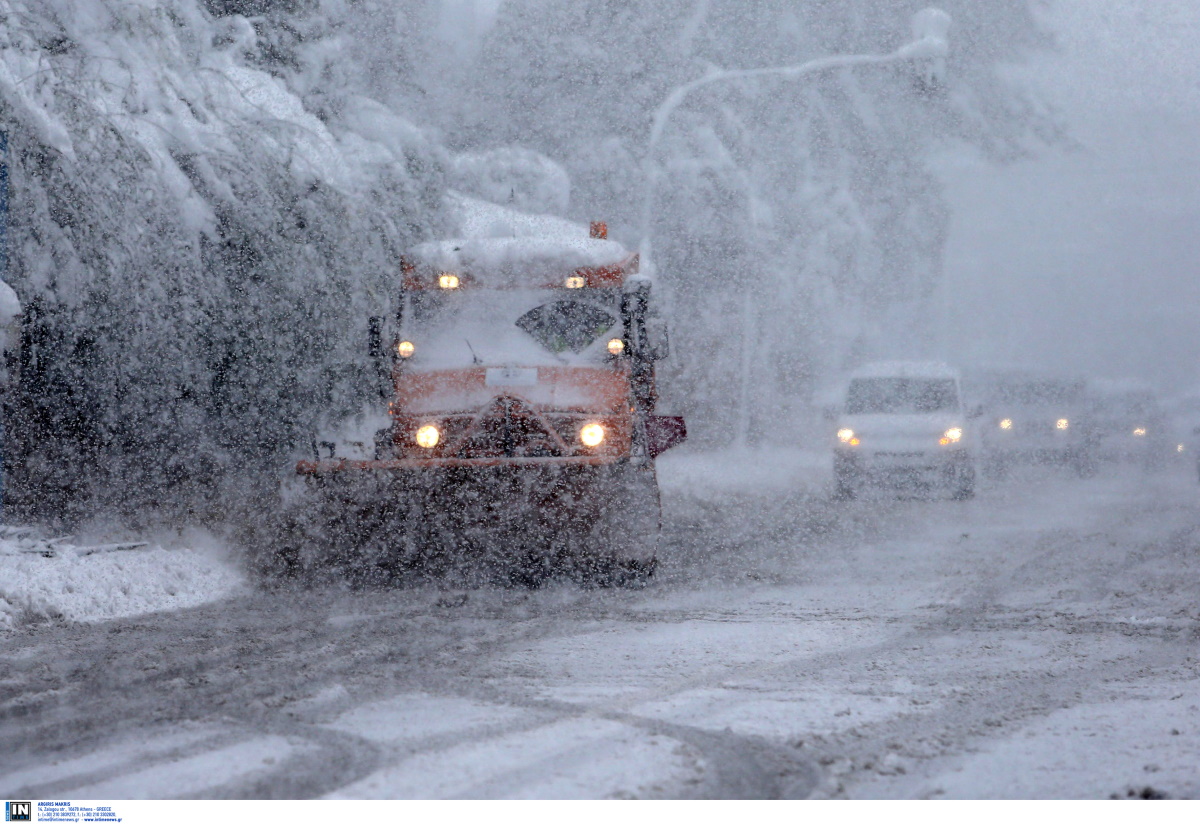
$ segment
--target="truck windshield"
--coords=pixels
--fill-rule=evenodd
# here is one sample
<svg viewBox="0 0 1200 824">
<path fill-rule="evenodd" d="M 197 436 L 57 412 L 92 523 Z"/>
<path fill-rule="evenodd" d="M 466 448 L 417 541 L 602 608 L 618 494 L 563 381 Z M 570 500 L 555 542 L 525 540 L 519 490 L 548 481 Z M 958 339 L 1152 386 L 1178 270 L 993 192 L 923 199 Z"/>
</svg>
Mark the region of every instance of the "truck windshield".
<svg viewBox="0 0 1200 824">
<path fill-rule="evenodd" d="M 855 379 L 851 381 L 847 398 L 846 414 L 902 414 L 925 413 L 956 409 L 958 403 L 955 381 L 951 379 L 933 378 L 903 378 L 882 377 Z"/>
<path fill-rule="evenodd" d="M 516 325 L 552 352 L 558 353 L 568 350 L 578 353 L 584 350 L 595 340 L 615 325 L 616 318 L 608 312 L 594 305 L 574 300 L 557 300 L 531 309 L 516 320 Z"/>
<path fill-rule="evenodd" d="M 551 365 L 604 362 L 608 350 L 593 344 L 604 335 L 619 335 L 621 327 L 618 314 L 620 290 L 590 290 L 586 296 L 565 296 L 561 290 L 537 289 L 490 290 L 477 288 L 460 292 L 419 292 L 410 296 L 399 334 L 416 346 L 410 367 L 419 370 L 484 365 Z"/>
</svg>

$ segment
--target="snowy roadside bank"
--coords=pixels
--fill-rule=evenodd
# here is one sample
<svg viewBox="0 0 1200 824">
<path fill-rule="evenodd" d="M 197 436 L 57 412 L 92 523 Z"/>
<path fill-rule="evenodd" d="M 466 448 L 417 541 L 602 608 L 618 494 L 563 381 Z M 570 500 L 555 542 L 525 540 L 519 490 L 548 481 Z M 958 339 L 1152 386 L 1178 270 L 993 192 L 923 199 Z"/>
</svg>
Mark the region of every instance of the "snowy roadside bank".
<svg viewBox="0 0 1200 824">
<path fill-rule="evenodd" d="M 657 460 L 659 482 L 664 493 L 709 498 L 735 492 L 768 492 L 784 490 L 820 491 L 828 484 L 832 470 L 832 453 L 830 449 L 809 450 L 771 445 L 762 447 L 730 448 L 707 451 L 691 450 L 686 446 L 667 452 Z"/>
<path fill-rule="evenodd" d="M 0 631 L 43 620 L 63 620 L 73 622 L 93 622 L 159 611 L 193 607 L 226 597 L 244 586 L 244 578 L 213 537 L 203 532 L 187 534 L 170 541 L 126 548 L 94 542 L 83 547 L 68 540 L 50 541 L 29 535 L 0 537 Z"/>
</svg>

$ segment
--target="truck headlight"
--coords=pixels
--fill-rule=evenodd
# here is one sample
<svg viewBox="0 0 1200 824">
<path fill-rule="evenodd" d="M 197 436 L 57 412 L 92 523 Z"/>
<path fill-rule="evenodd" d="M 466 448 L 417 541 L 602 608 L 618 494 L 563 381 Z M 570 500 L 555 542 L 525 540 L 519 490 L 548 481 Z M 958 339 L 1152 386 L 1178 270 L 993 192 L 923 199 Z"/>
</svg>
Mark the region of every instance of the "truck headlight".
<svg viewBox="0 0 1200 824">
<path fill-rule="evenodd" d="M 607 344 L 607 350 L 612 356 L 620 355 L 625 349 L 625 342 L 620 338 L 611 338 Z"/>
<path fill-rule="evenodd" d="M 582 427 L 579 434 L 580 439 L 583 444 L 588 447 L 595 447 L 601 444 L 605 438 L 606 433 L 604 427 L 598 423 L 589 423 Z"/>
<path fill-rule="evenodd" d="M 1132 430 L 1132 435 L 1135 437 L 1145 437 L 1147 433 L 1146 427 L 1138 427 Z"/>
<path fill-rule="evenodd" d="M 1055 426 L 1057 430 L 1067 430 L 1069 427 L 1069 419 L 1065 418 L 1061 418 L 1055 421 Z"/>
<path fill-rule="evenodd" d="M 939 444 L 944 446 L 960 441 L 963 435 L 963 430 L 959 427 L 951 427 L 945 431 L 943 435 L 939 440 Z"/>
<path fill-rule="evenodd" d="M 402 358 L 409 358 L 415 353 L 415 345 L 410 341 L 405 340 L 398 343 L 396 348 L 398 356 Z"/>
<path fill-rule="evenodd" d="M 440 442 L 440 431 L 435 425 L 428 424 L 420 427 L 415 434 L 415 439 L 418 445 L 427 449 L 432 449 Z"/>
<path fill-rule="evenodd" d="M 999 428 L 1003 430 L 1011 430 L 1013 427 L 1013 420 L 1010 418 L 1005 418 L 999 421 Z"/>
</svg>

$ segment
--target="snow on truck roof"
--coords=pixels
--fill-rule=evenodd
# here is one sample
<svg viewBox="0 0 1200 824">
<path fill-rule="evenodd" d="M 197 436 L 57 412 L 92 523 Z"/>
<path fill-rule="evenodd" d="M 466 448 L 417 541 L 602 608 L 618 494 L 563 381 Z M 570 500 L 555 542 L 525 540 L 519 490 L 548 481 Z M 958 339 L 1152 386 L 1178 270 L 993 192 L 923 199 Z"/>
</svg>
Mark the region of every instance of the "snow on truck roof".
<svg viewBox="0 0 1200 824">
<path fill-rule="evenodd" d="M 564 237 L 587 238 L 591 235 L 588 226 L 551 215 L 529 213 L 495 203 L 466 196 L 456 192 L 449 192 L 443 202 L 449 219 L 450 235 L 460 238 L 531 237 Z"/>
<path fill-rule="evenodd" d="M 484 280 L 489 286 L 522 286 L 555 283 L 575 273 L 583 275 L 588 286 L 620 285 L 624 277 L 638 272 L 638 258 L 618 242 L 591 236 L 590 227 L 548 215 L 534 215 L 452 193 L 446 200 L 452 224 L 459 234 L 455 238 L 419 244 L 405 254 L 405 272 L 420 275 L 447 273 Z M 417 277 L 422 283 L 428 278 Z"/>
<path fill-rule="evenodd" d="M 410 251 L 408 258 L 416 267 L 426 266 L 442 271 L 473 274 L 479 276 L 503 276 L 506 280 L 514 277 L 544 279 L 584 268 L 599 268 L 619 264 L 630 256 L 622 245 L 613 241 L 585 238 L 538 237 L 512 237 L 502 238 L 458 239 L 421 244 Z"/>
<path fill-rule="evenodd" d="M 958 371 L 944 363 L 930 361 L 882 361 L 864 365 L 853 371 L 850 375 L 850 379 L 863 378 L 935 378 L 958 379 L 959 375 Z"/>
</svg>

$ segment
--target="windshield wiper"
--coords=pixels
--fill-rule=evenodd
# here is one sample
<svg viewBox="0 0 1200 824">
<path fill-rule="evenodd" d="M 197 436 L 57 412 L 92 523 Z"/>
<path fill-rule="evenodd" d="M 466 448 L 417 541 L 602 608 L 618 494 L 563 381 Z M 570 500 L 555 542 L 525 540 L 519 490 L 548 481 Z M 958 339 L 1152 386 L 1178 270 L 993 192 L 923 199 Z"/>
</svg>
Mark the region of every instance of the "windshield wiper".
<svg viewBox="0 0 1200 824">
<path fill-rule="evenodd" d="M 481 365 L 483 362 L 476 354 L 468 339 L 464 338 L 464 339 L 471 353 L 474 365 Z"/>
</svg>

